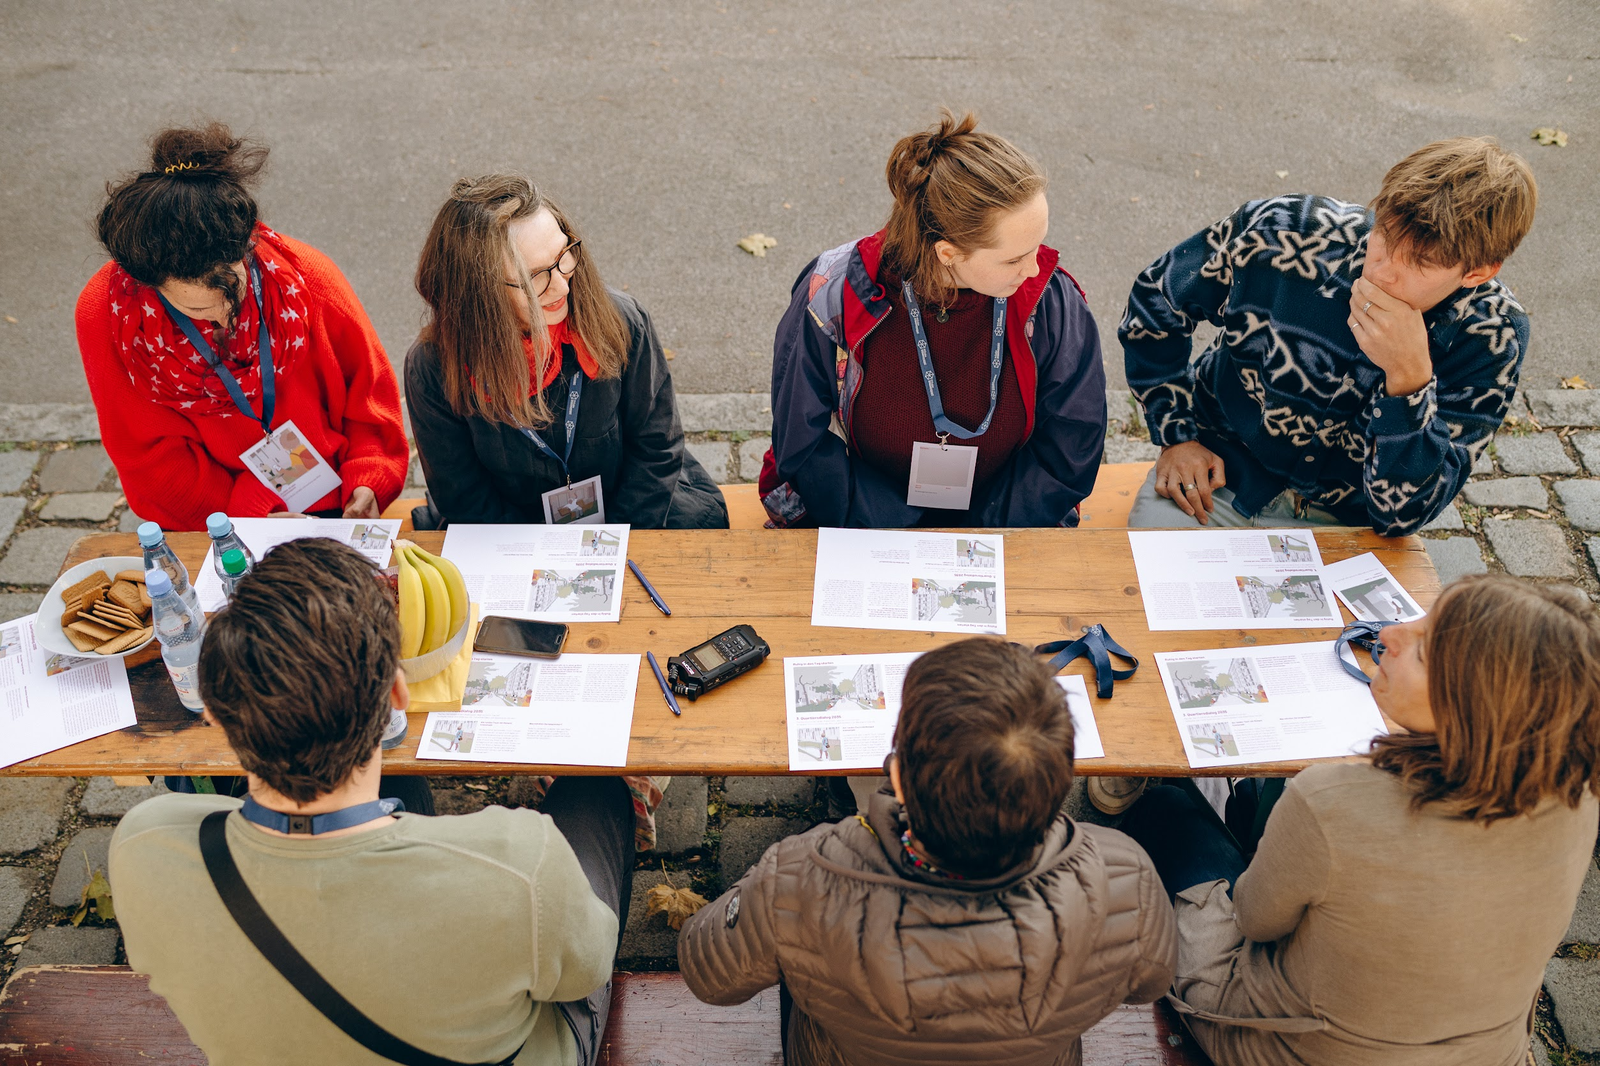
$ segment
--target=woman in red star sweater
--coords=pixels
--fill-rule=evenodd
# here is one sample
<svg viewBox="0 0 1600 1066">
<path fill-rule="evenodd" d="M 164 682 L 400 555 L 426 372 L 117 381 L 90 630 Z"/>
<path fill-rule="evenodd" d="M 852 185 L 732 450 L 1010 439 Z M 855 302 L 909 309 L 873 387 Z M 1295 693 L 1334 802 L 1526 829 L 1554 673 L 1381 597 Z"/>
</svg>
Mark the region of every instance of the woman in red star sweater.
<svg viewBox="0 0 1600 1066">
<path fill-rule="evenodd" d="M 112 187 L 98 221 L 98 236 L 112 259 L 86 284 L 76 307 L 78 343 L 105 444 L 133 512 L 168 529 L 201 530 L 211 511 L 246 517 L 295 512 L 375 518 L 400 492 L 409 464 L 396 377 L 371 323 L 342 273 L 325 254 L 262 226 L 250 187 L 266 162 L 267 149 L 235 138 L 223 124 L 165 131 L 154 137 L 150 169 Z"/>
</svg>

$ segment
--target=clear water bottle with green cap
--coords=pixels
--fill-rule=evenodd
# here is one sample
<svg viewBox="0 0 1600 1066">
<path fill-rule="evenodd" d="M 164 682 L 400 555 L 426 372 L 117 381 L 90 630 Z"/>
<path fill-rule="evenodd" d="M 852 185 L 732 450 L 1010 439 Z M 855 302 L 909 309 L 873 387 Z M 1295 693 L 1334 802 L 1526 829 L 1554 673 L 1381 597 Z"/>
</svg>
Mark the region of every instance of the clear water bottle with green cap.
<svg viewBox="0 0 1600 1066">
<path fill-rule="evenodd" d="M 246 556 L 243 550 L 236 548 L 231 548 L 224 553 L 221 560 L 224 568 L 222 583 L 225 598 L 231 602 L 237 584 L 253 566 L 253 560 Z"/>
<path fill-rule="evenodd" d="M 199 714 L 203 709 L 198 680 L 198 661 L 206 623 L 204 615 L 177 593 L 165 570 L 153 566 L 146 572 L 146 589 L 151 597 L 155 635 L 162 648 L 162 656 L 180 701 L 187 710 Z"/>
<path fill-rule="evenodd" d="M 256 558 L 234 528 L 228 515 L 222 512 L 214 512 L 207 517 L 207 530 L 212 539 L 213 547 L 213 563 L 216 574 L 222 580 L 224 587 L 228 587 L 228 573 L 224 565 L 224 555 L 231 550 L 239 550 L 247 561 L 246 571 L 253 568 Z"/>
<path fill-rule="evenodd" d="M 155 522 L 145 522 L 138 527 L 137 534 L 142 550 L 145 570 L 159 569 L 167 574 L 174 592 L 184 600 L 188 606 L 196 611 L 200 610 L 197 596 L 191 585 L 187 570 L 167 543 L 162 529 Z"/>
</svg>

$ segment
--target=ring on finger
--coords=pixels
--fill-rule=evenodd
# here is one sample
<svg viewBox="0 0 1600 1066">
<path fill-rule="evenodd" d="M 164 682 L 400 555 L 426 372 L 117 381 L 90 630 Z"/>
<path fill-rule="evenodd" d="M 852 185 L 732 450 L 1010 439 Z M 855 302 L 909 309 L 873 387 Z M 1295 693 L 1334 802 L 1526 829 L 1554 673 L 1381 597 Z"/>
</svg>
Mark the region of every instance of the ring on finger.
<svg viewBox="0 0 1600 1066">
<path fill-rule="evenodd" d="M 1192 492 L 1196 490 L 1196 484 L 1190 483 L 1184 486 L 1185 492 Z"/>
<path fill-rule="evenodd" d="M 1365 302 L 1362 308 L 1363 313 L 1369 312 L 1373 302 L 1369 300 Z"/>
</svg>

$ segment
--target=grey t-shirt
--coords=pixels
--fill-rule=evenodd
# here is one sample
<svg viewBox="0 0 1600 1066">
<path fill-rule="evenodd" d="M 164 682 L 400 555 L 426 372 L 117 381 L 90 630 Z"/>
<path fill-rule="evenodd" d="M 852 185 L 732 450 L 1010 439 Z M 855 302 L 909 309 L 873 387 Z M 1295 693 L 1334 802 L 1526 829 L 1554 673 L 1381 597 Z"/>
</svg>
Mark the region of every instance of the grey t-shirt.
<svg viewBox="0 0 1600 1066">
<path fill-rule="evenodd" d="M 610 978 L 618 930 L 617 917 L 591 890 L 572 850 L 547 815 L 493 807 L 465 816 L 399 816 L 392 824 L 336 839 L 271 837 L 235 814 L 227 822 L 227 842 L 242 876 L 272 920 L 333 986 L 377 1024 L 428 1052 L 463 1062 L 497 1062 L 524 1046 L 517 1063 L 576 1063 L 576 1048 L 570 1029 L 551 1003 L 583 998 Z M 241 801 L 211 796 L 169 795 L 146 801 L 127 814 L 116 831 L 109 856 L 110 878 L 129 961 L 167 1001 L 213 1066 L 270 1062 L 382 1063 L 320 1014 L 271 967 L 228 915 L 205 869 L 198 843 L 199 822 L 214 809 L 237 810 Z"/>
</svg>

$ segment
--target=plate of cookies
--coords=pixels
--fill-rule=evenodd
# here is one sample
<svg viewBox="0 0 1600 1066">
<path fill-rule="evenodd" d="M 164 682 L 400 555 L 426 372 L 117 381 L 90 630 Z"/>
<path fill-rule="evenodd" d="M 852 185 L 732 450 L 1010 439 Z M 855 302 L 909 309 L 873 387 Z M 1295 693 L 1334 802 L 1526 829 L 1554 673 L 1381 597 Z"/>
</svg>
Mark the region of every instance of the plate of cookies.
<svg viewBox="0 0 1600 1066">
<path fill-rule="evenodd" d="M 76 565 L 64 573 L 46 595 L 38 610 L 36 634 L 40 644 L 50 651 L 73 656 L 125 656 L 145 648 L 154 638 L 151 604 L 144 585 L 143 556 L 98 558 Z"/>
</svg>

